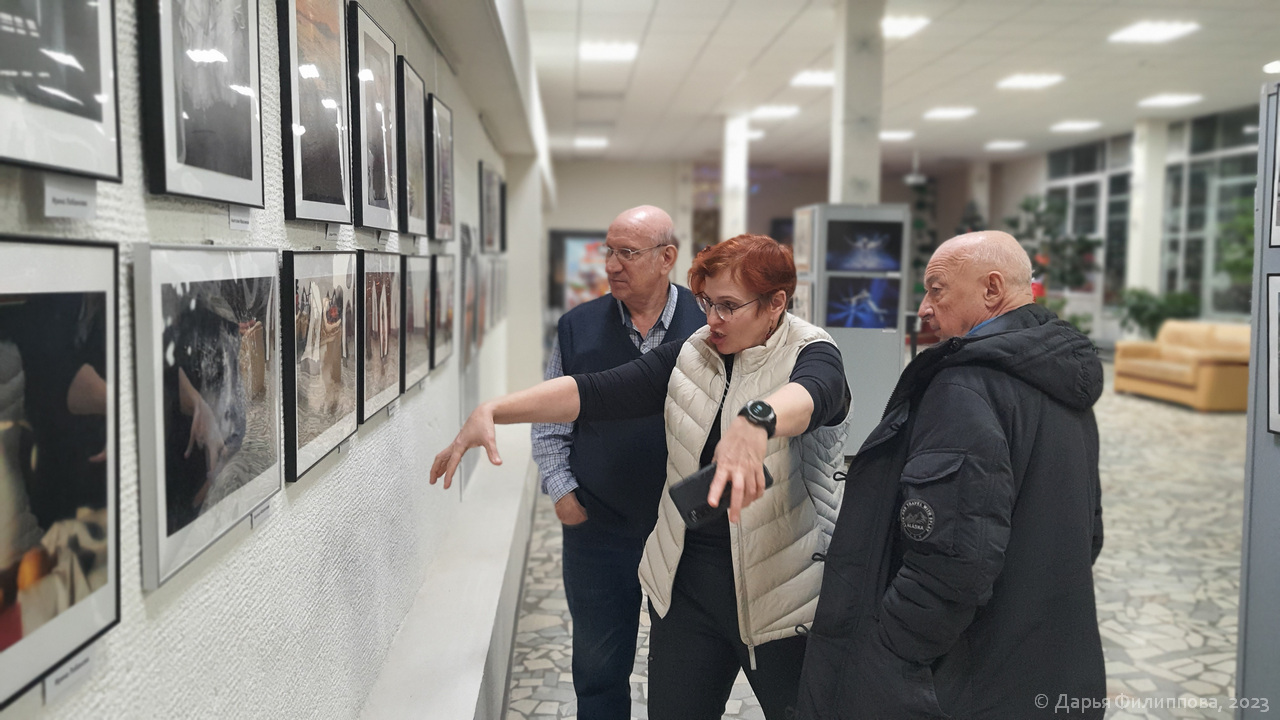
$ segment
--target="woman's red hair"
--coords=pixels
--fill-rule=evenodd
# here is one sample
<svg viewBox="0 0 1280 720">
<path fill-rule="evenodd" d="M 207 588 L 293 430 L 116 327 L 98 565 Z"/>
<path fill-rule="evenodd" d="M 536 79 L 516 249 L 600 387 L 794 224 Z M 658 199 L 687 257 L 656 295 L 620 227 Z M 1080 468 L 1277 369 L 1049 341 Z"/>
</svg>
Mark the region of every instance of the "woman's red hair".
<svg viewBox="0 0 1280 720">
<path fill-rule="evenodd" d="M 703 249 L 695 258 L 688 275 L 689 288 L 696 294 L 702 294 L 707 279 L 728 270 L 731 278 L 740 283 L 750 292 L 763 296 L 769 296 L 780 290 L 785 292 L 788 300 L 793 296 L 796 284 L 796 273 L 791 249 L 766 236 L 742 234 Z"/>
</svg>

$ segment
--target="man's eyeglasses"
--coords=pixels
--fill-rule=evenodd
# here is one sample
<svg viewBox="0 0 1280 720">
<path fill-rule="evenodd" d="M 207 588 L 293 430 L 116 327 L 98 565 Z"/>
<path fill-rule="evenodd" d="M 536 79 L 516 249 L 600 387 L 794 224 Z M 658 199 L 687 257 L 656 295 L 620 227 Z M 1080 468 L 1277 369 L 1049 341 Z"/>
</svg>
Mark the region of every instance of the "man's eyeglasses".
<svg viewBox="0 0 1280 720">
<path fill-rule="evenodd" d="M 622 262 L 630 262 L 640 255 L 662 247 L 666 247 L 666 244 L 660 244 L 648 248 L 637 250 L 629 248 L 614 248 L 606 246 L 604 252 L 606 260 L 616 255 Z"/>
<path fill-rule="evenodd" d="M 728 321 L 733 315 L 735 311 L 753 303 L 759 301 L 759 297 L 751 301 L 739 305 L 735 305 L 731 303 L 717 303 L 713 302 L 705 295 L 699 295 L 695 298 L 699 307 L 704 314 L 709 314 L 713 309 L 722 321 Z"/>
</svg>

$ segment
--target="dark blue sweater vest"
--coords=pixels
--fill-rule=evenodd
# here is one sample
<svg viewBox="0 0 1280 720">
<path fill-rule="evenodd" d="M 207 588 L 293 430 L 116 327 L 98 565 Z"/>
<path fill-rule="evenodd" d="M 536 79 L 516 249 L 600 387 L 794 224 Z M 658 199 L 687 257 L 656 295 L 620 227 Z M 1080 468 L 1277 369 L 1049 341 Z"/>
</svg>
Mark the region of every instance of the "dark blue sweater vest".
<svg viewBox="0 0 1280 720">
<path fill-rule="evenodd" d="M 655 525 L 659 501 L 665 482 L 666 462 L 665 423 L 661 414 L 641 419 L 575 423 L 569 459 L 570 467 L 579 485 L 577 495 L 587 513 L 592 526 L 618 534 L 641 538 L 647 536 Z M 617 302 L 611 293 L 575 308 L 560 318 L 557 333 L 565 376 L 611 369 L 642 357 L 621 320 Z M 691 292 L 677 285 L 677 305 L 663 342 L 682 342 L 705 323 L 705 314 L 701 313 Z"/>
</svg>

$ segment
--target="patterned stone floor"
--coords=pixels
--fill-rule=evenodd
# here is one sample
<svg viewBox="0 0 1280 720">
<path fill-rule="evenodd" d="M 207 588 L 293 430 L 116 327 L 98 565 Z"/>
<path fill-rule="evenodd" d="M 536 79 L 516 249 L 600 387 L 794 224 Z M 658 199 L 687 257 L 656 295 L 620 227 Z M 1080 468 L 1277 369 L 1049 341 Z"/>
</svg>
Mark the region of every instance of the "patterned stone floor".
<svg viewBox="0 0 1280 720">
<path fill-rule="evenodd" d="M 1214 700 L 1225 708 L 1234 685 L 1245 436 L 1244 414 L 1204 415 L 1175 406 L 1111 392 L 1109 377 L 1107 390 L 1096 409 L 1100 433 L 1106 545 L 1095 567 L 1100 628 L 1107 662 L 1109 694 L 1129 708 L 1109 711 L 1108 719 L 1200 717 L 1232 717 L 1228 710 L 1133 709 L 1134 703 L 1165 703 L 1180 698 Z M 570 622 L 561 582 L 559 528 L 550 502 L 540 496 L 515 646 L 508 720 L 577 717 L 570 671 Z M 642 612 L 640 645 L 632 677 L 632 717 L 646 719 L 647 618 Z M 763 720 L 763 715 L 742 675 L 723 716 L 736 720 Z"/>
</svg>

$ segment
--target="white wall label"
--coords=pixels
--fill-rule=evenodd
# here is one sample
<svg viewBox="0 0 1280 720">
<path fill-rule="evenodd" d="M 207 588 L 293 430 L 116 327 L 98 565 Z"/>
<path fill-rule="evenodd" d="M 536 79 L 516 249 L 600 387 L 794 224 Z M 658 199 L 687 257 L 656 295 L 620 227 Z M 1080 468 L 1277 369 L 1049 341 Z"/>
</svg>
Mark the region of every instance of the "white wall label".
<svg viewBox="0 0 1280 720">
<path fill-rule="evenodd" d="M 388 418 L 393 417 L 398 411 L 400 404 L 400 398 L 395 398 L 388 404 L 387 408 L 387 412 Z"/>
<path fill-rule="evenodd" d="M 273 513 L 273 507 L 269 500 L 261 505 L 251 513 L 251 529 L 256 530 L 265 525 L 270 519 Z"/>
<path fill-rule="evenodd" d="M 233 204 L 229 206 L 229 225 L 231 230 L 247 232 L 250 230 L 250 207 Z"/>
<path fill-rule="evenodd" d="M 92 645 L 72 658 L 44 679 L 44 705 L 51 705 L 60 701 L 82 685 L 92 676 L 96 657 L 96 645 Z"/>
<path fill-rule="evenodd" d="M 96 200 L 97 180 L 78 177 L 57 173 L 44 173 L 45 217 L 53 218 L 93 219 L 96 214 Z"/>
<path fill-rule="evenodd" d="M 336 223 L 328 223 L 326 226 L 326 239 L 335 242 L 339 239 L 340 225 Z"/>
<path fill-rule="evenodd" d="M 340 453 L 350 453 L 354 445 L 354 435 L 352 435 L 339 444 L 338 449 Z"/>
</svg>

